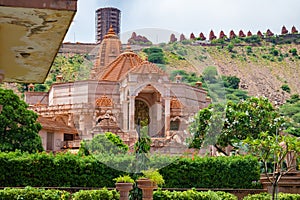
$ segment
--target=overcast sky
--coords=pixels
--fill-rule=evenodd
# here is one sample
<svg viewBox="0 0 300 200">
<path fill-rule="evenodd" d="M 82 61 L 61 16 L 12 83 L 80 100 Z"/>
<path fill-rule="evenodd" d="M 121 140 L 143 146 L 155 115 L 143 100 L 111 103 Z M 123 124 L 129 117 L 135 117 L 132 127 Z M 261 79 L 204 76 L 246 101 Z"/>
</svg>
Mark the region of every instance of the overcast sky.
<svg viewBox="0 0 300 200">
<path fill-rule="evenodd" d="M 235 30 L 236 35 L 241 28 L 245 34 L 250 30 L 255 35 L 259 29 L 262 33 L 269 29 L 276 34 L 280 34 L 283 24 L 290 31 L 293 25 L 299 30 L 300 28 L 300 0 L 198 0 L 78 0 L 78 8 L 74 19 L 65 38 L 64 42 L 95 42 L 95 9 L 102 7 L 115 7 L 121 10 L 121 38 L 123 43 L 133 31 L 145 35 L 154 43 L 161 42 L 165 40 L 169 40 L 169 34 L 173 32 L 178 37 L 181 32 L 188 38 L 192 31 L 197 37 L 201 31 L 207 38 L 210 30 L 214 31 L 216 36 L 222 29 L 227 36 L 231 30 Z"/>
</svg>

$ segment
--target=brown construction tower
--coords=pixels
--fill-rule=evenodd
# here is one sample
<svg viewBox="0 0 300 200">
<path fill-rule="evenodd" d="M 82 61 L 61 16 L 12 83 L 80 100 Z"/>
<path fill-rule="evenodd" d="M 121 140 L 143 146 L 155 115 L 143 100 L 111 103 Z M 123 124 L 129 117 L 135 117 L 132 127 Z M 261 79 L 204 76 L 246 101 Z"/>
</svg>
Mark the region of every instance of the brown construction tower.
<svg viewBox="0 0 300 200">
<path fill-rule="evenodd" d="M 103 39 L 106 34 L 107 34 L 110 27 L 111 26 L 113 27 L 114 31 L 118 36 L 120 32 L 120 16 L 121 12 L 119 9 L 111 7 L 106 7 L 104 8 L 100 8 L 96 10 L 96 43 L 99 44 Z"/>
</svg>

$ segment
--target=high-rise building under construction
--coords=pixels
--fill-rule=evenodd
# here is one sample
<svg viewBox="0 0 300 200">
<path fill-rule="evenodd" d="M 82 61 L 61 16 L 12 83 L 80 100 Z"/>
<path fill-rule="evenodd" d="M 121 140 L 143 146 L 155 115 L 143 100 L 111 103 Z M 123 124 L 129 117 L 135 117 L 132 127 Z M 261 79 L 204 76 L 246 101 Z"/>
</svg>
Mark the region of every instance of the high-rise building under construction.
<svg viewBox="0 0 300 200">
<path fill-rule="evenodd" d="M 120 24 L 121 12 L 119 9 L 111 7 L 106 7 L 104 8 L 100 8 L 96 10 L 96 43 L 98 43 L 98 44 L 102 41 L 104 36 L 106 35 L 111 25 L 118 36 L 120 32 Z"/>
</svg>

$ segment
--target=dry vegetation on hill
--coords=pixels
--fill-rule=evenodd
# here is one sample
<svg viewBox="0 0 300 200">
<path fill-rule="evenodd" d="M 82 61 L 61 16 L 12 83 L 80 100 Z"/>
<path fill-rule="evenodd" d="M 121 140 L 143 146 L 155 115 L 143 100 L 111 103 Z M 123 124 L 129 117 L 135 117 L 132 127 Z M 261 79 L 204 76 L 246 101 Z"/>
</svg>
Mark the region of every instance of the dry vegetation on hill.
<svg viewBox="0 0 300 200">
<path fill-rule="evenodd" d="M 167 71 L 178 69 L 195 72 L 200 74 L 206 66 L 216 66 L 221 75 L 232 76 L 236 76 L 241 79 L 240 87 L 248 91 L 251 96 L 265 96 L 275 103 L 282 103 L 291 96 L 290 94 L 300 93 L 300 44 L 283 44 L 277 45 L 267 42 L 262 42 L 262 44 L 258 46 L 236 45 L 232 47 L 228 47 L 229 44 L 227 44 L 216 46 L 202 46 L 184 45 L 180 43 L 166 44 L 168 45 L 163 46 L 165 56 L 168 64 L 166 65 Z M 287 92 L 282 89 L 282 85 L 287 85 L 290 89 L 290 93 Z"/>
</svg>

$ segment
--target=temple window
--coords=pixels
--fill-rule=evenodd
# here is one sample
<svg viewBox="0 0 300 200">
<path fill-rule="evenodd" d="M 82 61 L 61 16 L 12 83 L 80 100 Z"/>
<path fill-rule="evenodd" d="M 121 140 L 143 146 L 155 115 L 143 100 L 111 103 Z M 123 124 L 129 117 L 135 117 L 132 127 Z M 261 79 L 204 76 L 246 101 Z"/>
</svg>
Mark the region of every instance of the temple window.
<svg viewBox="0 0 300 200">
<path fill-rule="evenodd" d="M 170 124 L 170 130 L 173 131 L 178 131 L 179 129 L 180 124 L 180 120 L 178 119 L 174 120 L 176 121 L 171 121 Z"/>
</svg>

